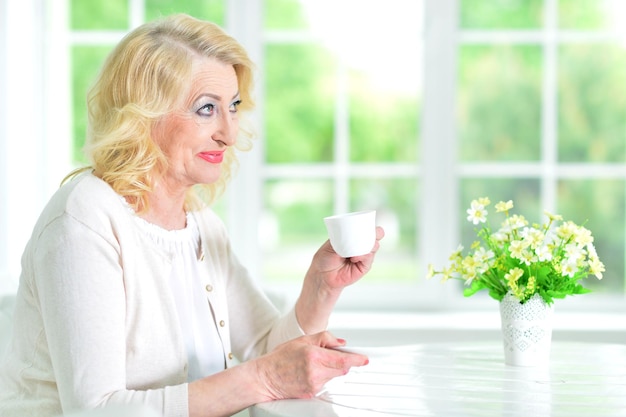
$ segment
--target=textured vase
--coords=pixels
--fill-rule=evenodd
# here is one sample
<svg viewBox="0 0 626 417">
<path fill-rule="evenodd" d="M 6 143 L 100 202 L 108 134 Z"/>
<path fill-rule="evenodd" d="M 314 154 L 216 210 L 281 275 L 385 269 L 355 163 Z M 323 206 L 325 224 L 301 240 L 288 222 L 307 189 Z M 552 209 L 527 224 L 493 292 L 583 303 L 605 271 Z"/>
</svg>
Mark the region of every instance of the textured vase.
<svg viewBox="0 0 626 417">
<path fill-rule="evenodd" d="M 500 305 L 501 325 L 503 341 L 505 364 L 516 366 L 544 366 L 548 364 L 549 360 L 552 336 L 552 320 L 554 308 L 554 304 L 549 306 L 538 294 L 533 295 L 529 300 L 522 304 L 516 297 L 509 293 L 502 299 Z"/>
</svg>

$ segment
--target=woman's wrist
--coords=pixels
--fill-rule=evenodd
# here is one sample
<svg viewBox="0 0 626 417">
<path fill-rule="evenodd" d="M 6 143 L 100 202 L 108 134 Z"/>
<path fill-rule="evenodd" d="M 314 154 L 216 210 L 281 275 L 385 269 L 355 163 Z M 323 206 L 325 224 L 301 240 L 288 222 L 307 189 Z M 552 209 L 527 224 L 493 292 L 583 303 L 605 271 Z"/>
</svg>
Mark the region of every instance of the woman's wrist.
<svg viewBox="0 0 626 417">
<path fill-rule="evenodd" d="M 324 285 L 321 279 L 316 280 L 309 276 L 306 276 L 301 293 L 296 303 L 295 310 L 296 318 L 302 330 L 307 334 L 311 334 L 326 330 L 330 315 L 341 293 L 342 289 L 338 288 L 330 288 Z"/>
</svg>

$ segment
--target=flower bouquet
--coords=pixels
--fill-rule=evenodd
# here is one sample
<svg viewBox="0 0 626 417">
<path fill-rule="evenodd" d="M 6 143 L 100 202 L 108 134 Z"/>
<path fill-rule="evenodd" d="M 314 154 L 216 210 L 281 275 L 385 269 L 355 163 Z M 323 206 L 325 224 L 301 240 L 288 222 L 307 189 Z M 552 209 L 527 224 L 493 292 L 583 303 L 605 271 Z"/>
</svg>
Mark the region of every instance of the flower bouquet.
<svg viewBox="0 0 626 417">
<path fill-rule="evenodd" d="M 498 230 L 493 231 L 487 221 L 487 207 L 490 203 L 489 198 L 483 197 L 471 202 L 467 219 L 475 225 L 484 224 L 476 233 L 479 239 L 473 243 L 468 253 L 464 255 L 462 246 L 452 253 L 449 265 L 441 270 L 437 270 L 430 264 L 428 268 L 428 278 L 441 274 L 442 280 L 457 279 L 465 281 L 464 296 L 470 296 L 485 288 L 493 298 L 501 302 L 507 293 L 511 294 L 523 304 L 537 294 L 550 306 L 554 299 L 560 299 L 570 295 L 586 293 L 590 291 L 579 283 L 590 275 L 594 275 L 600 280 L 605 269 L 596 252 L 591 231 L 570 221 L 563 221 L 562 217 L 546 212 L 547 220 L 543 225 L 530 224 L 523 216 L 509 213 L 513 207 L 512 201 L 498 203 L 494 206 L 497 213 L 503 213 L 503 222 Z"/>
<path fill-rule="evenodd" d="M 590 292 L 579 282 L 593 274 L 600 280 L 605 269 L 596 252 L 590 230 L 569 221 L 563 221 L 562 217 L 546 212 L 547 220 L 543 225 L 531 224 L 522 216 L 510 213 L 514 202 L 500 202 L 495 206 L 496 212 L 505 214 L 500 228 L 494 232 L 487 222 L 487 207 L 490 203 L 489 198 L 480 198 L 471 202 L 467 217 L 474 225 L 485 224 L 476 231 L 478 239 L 464 256 L 462 245 L 450 257 L 450 264 L 440 271 L 429 265 L 428 276 L 442 275 L 443 280 L 458 279 L 465 281 L 464 296 L 470 296 L 485 288 L 491 297 L 499 301 L 505 361 L 508 365 L 523 366 L 535 366 L 544 365 L 549 361 L 552 329 L 553 301 L 571 295 Z"/>
</svg>

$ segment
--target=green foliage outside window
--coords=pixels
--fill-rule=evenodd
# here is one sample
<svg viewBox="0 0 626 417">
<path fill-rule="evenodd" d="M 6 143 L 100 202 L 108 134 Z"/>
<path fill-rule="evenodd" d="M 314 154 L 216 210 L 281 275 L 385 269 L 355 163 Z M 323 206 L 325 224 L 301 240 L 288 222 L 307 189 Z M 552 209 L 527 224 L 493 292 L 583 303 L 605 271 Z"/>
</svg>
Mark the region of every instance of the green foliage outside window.
<svg viewBox="0 0 626 417">
<path fill-rule="evenodd" d="M 460 27 L 467 29 L 537 29 L 542 27 L 543 23 L 543 14 L 544 0 L 459 0 L 460 8 Z"/>
<path fill-rule="evenodd" d="M 270 30 L 300 30 L 309 28 L 309 24 L 305 14 L 300 0 L 264 0 L 264 28 Z"/>
<path fill-rule="evenodd" d="M 418 157 L 419 108 L 420 110 L 419 92 L 408 89 L 398 92 L 386 90 L 373 85 L 366 75 L 353 70 L 350 82 L 349 120 L 350 144 L 350 161 L 355 162 L 416 162 Z M 393 77 L 393 72 L 388 76 Z"/>
<path fill-rule="evenodd" d="M 559 137 L 558 148 L 559 160 L 563 162 L 588 162 L 621 163 L 626 162 L 626 70 L 626 48 L 614 45 L 563 45 L 559 51 Z"/>
<path fill-rule="evenodd" d="M 461 162 L 539 161 L 542 157 L 543 47 L 537 44 L 459 46 L 457 100 L 459 155 Z M 265 100 L 262 104 L 265 159 L 266 164 L 331 163 L 336 156 L 334 150 L 338 58 L 326 47 L 311 41 L 306 43 L 266 44 L 263 71 Z M 557 59 L 558 162 L 626 163 L 626 51 L 622 44 L 560 44 Z M 351 163 L 418 163 L 421 99 L 419 91 L 379 93 L 362 72 L 351 68 L 348 75 L 348 114 L 349 158 Z M 596 238 L 596 247 L 607 267 L 607 279 L 601 282 L 601 291 L 623 291 L 626 186 L 623 180 L 586 179 L 559 181 L 557 200 L 559 214 L 588 226 Z M 330 180 L 288 180 L 267 181 L 264 192 L 265 206 L 273 217 L 267 223 L 278 222 L 281 249 L 310 244 L 313 251 L 325 235 L 321 218 L 332 211 L 333 186 Z M 369 208 L 374 197 L 383 212 L 393 212 L 401 223 L 397 252 L 405 256 L 392 265 L 385 265 L 385 274 L 405 281 L 421 276 L 412 257 L 416 248 L 418 194 L 418 179 L 377 180 L 368 178 L 349 181 L 350 208 Z M 460 0 L 459 23 L 463 29 L 541 30 L 545 23 L 544 0 Z M 74 45 L 71 52 L 72 64 L 74 158 L 81 163 L 86 127 L 85 94 L 112 45 Z M 477 178 L 461 180 L 461 210 L 476 196 L 487 195 L 495 201 L 513 199 L 523 213 L 535 213 L 540 221 L 540 180 L 536 178 L 494 179 Z M 128 27 L 128 0 L 70 0 L 71 30 L 126 31 Z M 610 25 L 612 16 L 603 11 L 604 0 L 558 0 L 559 28 L 585 30 L 601 29 Z M 146 20 L 174 12 L 184 12 L 223 25 L 226 0 L 146 0 Z M 301 32 L 310 28 L 301 0 L 265 0 L 263 27 L 268 30 Z M 302 275 L 283 270 L 284 253 L 267 264 L 268 270 L 280 279 Z M 281 197 L 292 190 L 313 200 L 294 201 Z M 465 237 L 473 231 L 462 230 Z"/>
<path fill-rule="evenodd" d="M 219 25 L 223 25 L 224 17 L 224 9 L 225 7 L 224 0 L 178 0 L 174 1 L 170 0 L 146 0 L 146 20 L 150 21 L 160 17 L 169 15 L 175 13 L 185 13 L 197 18 L 211 21 Z"/>
<path fill-rule="evenodd" d="M 93 1 L 89 0 L 70 0 L 69 4 L 70 14 L 70 25 L 72 30 L 126 30 L 129 24 L 128 19 L 128 0 L 122 0 Z"/>
<path fill-rule="evenodd" d="M 458 110 L 460 150 L 459 154 L 461 161 L 536 161 L 540 159 L 541 145 L 541 51 L 539 46 L 501 46 L 465 46 L 460 49 L 459 61 Z"/>
<path fill-rule="evenodd" d="M 266 95 L 264 110 L 266 141 L 266 162 L 273 163 L 329 162 L 333 159 L 334 117 L 336 88 L 335 73 L 336 64 L 331 54 L 322 47 L 313 44 L 289 45 L 270 45 L 266 46 L 265 65 L 265 91 L 270 93 Z"/>
</svg>

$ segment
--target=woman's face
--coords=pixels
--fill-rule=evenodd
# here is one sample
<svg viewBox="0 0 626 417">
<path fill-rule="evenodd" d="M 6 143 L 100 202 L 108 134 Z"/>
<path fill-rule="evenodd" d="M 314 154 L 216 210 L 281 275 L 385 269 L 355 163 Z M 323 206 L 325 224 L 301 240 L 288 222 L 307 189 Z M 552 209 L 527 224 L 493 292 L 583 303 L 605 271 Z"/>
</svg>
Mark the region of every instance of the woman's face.
<svg viewBox="0 0 626 417">
<path fill-rule="evenodd" d="M 180 191 L 196 184 L 212 183 L 219 180 L 222 160 L 227 147 L 234 145 L 238 131 L 238 122 L 237 107 L 240 101 L 237 78 L 234 68 L 215 59 L 197 58 L 193 63 L 192 81 L 184 102 L 183 110 L 172 113 L 163 118 L 156 126 L 153 137 L 168 159 L 169 166 L 165 176 L 162 180 L 171 191 Z"/>
</svg>

